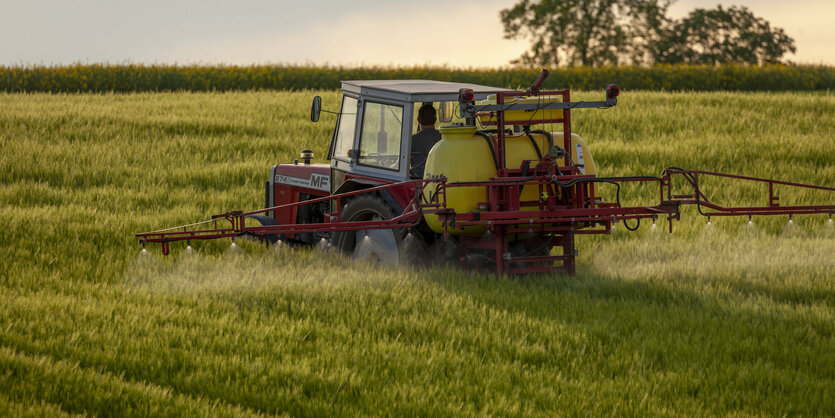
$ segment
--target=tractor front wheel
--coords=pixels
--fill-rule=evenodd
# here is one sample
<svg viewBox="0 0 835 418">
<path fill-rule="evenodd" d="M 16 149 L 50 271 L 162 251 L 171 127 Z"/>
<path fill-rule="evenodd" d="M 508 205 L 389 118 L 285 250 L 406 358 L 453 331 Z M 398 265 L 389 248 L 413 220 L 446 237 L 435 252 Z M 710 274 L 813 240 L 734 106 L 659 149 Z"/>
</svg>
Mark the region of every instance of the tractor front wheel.
<svg viewBox="0 0 835 418">
<path fill-rule="evenodd" d="M 400 251 L 403 229 L 366 229 L 368 230 L 344 231 L 335 232 L 332 242 L 333 246 L 352 258 L 379 262 L 382 264 L 392 266 L 400 264 Z M 349 201 L 343 210 L 341 220 L 345 222 L 352 222 L 382 220 L 387 220 L 394 217 L 394 211 L 379 197 L 372 195 L 361 195 Z"/>
</svg>

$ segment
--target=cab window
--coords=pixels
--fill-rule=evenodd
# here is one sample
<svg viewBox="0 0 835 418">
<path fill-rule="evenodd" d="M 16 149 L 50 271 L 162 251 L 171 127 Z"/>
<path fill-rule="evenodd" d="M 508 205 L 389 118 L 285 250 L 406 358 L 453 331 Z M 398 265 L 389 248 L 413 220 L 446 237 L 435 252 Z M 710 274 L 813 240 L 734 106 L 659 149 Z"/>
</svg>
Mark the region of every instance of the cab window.
<svg viewBox="0 0 835 418">
<path fill-rule="evenodd" d="M 340 111 L 335 140 L 331 158 L 347 158 L 348 151 L 353 148 L 353 142 L 355 131 L 357 116 L 357 99 L 349 96 L 343 96 L 342 106 Z"/>
<path fill-rule="evenodd" d="M 365 102 L 363 114 L 359 151 L 359 164 L 374 166 L 399 171 L 400 165 L 400 152 L 402 133 L 403 108 L 399 106 L 370 102 Z"/>
<path fill-rule="evenodd" d="M 431 104 L 436 110 L 436 128 L 439 128 L 449 124 L 460 123 L 465 122 L 465 119 L 460 118 L 455 110 L 455 102 L 446 101 L 448 102 L 427 102 L 415 103 L 413 110 L 412 120 L 416 122 L 412 126 L 412 133 L 413 135 L 418 132 L 419 125 L 416 121 L 418 116 L 419 109 L 422 105 Z"/>
</svg>

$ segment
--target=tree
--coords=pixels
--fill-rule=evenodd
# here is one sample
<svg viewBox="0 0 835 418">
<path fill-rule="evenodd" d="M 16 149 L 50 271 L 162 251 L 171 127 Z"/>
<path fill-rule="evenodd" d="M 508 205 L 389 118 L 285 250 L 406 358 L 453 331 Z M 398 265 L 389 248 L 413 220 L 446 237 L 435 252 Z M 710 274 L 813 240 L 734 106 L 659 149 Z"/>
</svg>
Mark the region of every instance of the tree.
<svg viewBox="0 0 835 418">
<path fill-rule="evenodd" d="M 670 0 L 524 0 L 514 6 L 500 12 L 505 39 L 532 38 L 532 48 L 512 63 L 551 66 L 562 65 L 579 65 L 592 66 L 650 62 L 653 56 L 653 45 L 660 40 L 661 28 L 669 21 L 665 16 Z"/>
<path fill-rule="evenodd" d="M 695 9 L 685 18 L 672 24 L 665 32 L 655 47 L 654 56 L 657 63 L 717 64 L 734 63 L 763 64 L 780 62 L 781 57 L 787 53 L 796 51 L 793 39 L 780 28 L 772 28 L 767 20 L 754 16 L 747 8 L 732 6 L 726 10 L 719 6 L 713 10 Z"/>
</svg>

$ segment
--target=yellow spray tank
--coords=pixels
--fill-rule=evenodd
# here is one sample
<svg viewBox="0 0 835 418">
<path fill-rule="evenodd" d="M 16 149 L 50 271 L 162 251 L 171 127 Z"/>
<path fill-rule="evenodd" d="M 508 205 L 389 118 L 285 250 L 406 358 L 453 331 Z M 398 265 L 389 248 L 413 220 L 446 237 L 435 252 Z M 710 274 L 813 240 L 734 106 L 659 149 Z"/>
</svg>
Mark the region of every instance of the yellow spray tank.
<svg viewBox="0 0 835 418">
<path fill-rule="evenodd" d="M 442 139 L 429 152 L 425 166 L 424 179 L 447 177 L 447 183 L 487 181 L 497 173 L 493 143 L 496 135 L 477 131 L 476 126 L 450 126 L 440 128 Z M 540 161 L 542 155 L 547 153 L 549 144 L 547 136 L 542 132 L 533 132 L 529 135 L 523 134 L 505 135 L 506 161 L 506 168 L 520 168 L 524 160 Z M 446 205 L 457 213 L 472 212 L 482 212 L 476 206 L 487 201 L 485 186 L 467 186 L 446 188 Z M 576 134 L 572 134 L 572 157 L 578 165 L 582 163 L 585 174 L 596 174 L 596 168 L 589 150 L 584 140 Z M 448 232 L 454 235 L 481 236 L 486 232 L 486 226 L 473 226 L 464 228 L 449 228 Z M 443 233 L 443 224 L 436 215 L 426 215 L 426 222 L 435 233 Z M 521 201 L 539 201 L 538 189 L 530 187 L 524 189 L 520 197 Z M 424 195 L 427 200 L 436 193 L 434 184 L 428 184 L 424 191 Z M 552 134 L 555 144 L 563 146 L 563 134 L 558 132 Z M 535 210 L 534 206 L 522 209 Z M 582 162 L 578 160 L 581 152 Z"/>
</svg>

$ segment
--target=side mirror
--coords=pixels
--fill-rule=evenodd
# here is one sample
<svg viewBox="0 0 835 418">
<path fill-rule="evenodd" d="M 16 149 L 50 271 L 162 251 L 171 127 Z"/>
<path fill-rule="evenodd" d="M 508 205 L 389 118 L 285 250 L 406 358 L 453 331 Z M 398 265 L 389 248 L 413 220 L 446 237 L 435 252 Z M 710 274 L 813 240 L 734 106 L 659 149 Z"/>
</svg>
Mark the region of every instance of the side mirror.
<svg viewBox="0 0 835 418">
<path fill-rule="evenodd" d="M 312 122 L 318 122 L 321 111 L 321 96 L 314 96 L 311 108 L 310 118 Z"/>
<path fill-rule="evenodd" d="M 446 124 L 451 122 L 453 118 L 453 102 L 439 102 L 438 109 L 438 118 L 439 122 Z"/>
<path fill-rule="evenodd" d="M 617 103 L 617 98 L 620 92 L 619 88 L 617 84 L 608 84 L 606 90 L 606 106 L 609 107 L 615 106 Z"/>
</svg>

